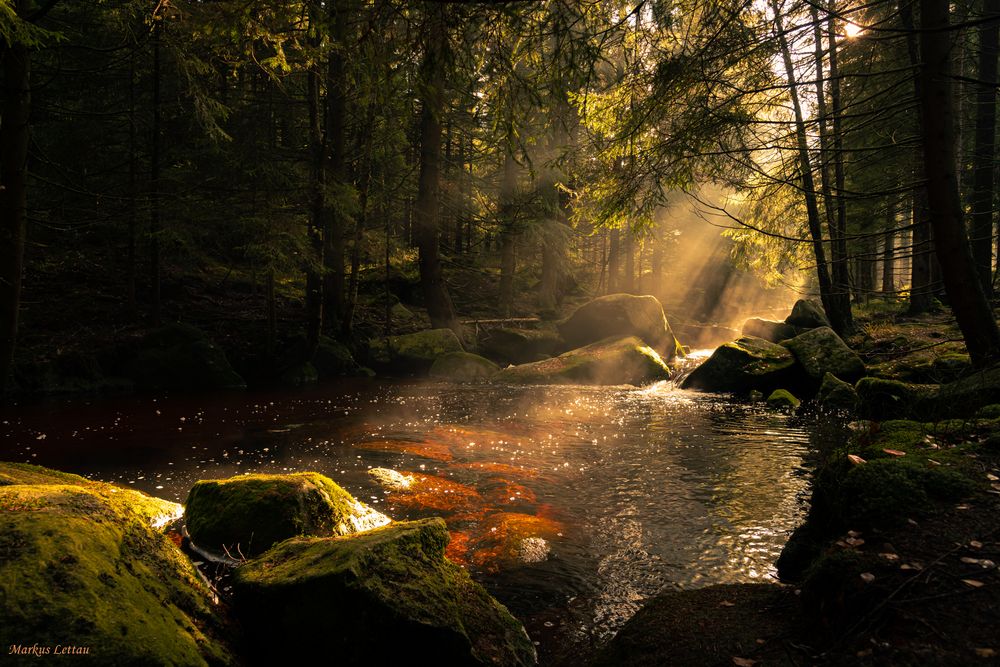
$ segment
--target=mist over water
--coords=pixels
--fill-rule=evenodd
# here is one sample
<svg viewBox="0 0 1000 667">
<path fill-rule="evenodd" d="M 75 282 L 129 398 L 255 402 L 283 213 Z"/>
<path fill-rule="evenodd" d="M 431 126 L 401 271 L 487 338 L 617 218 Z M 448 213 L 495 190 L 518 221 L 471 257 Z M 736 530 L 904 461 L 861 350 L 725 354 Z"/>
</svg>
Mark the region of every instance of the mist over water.
<svg viewBox="0 0 1000 667">
<path fill-rule="evenodd" d="M 4 412 L 0 457 L 64 469 L 182 502 L 194 481 L 246 473 L 315 470 L 328 475 L 360 499 L 397 520 L 434 515 L 444 516 L 454 537 L 448 553 L 524 621 L 544 657 L 595 644 L 618 629 L 647 598 L 665 589 L 771 579 L 775 557 L 806 509 L 811 426 L 795 418 L 717 396 L 677 390 L 670 382 L 646 387 L 495 386 L 366 381 L 294 392 L 234 394 L 176 399 L 132 398 L 22 407 Z M 415 482 L 412 488 L 390 488 L 369 471 L 389 469 Z"/>
</svg>

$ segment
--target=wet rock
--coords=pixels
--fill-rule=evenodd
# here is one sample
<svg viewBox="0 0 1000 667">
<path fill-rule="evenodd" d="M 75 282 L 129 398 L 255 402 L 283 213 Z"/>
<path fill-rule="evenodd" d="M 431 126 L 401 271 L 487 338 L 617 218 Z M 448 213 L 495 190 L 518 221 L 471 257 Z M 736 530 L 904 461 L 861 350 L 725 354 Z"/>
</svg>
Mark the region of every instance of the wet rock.
<svg viewBox="0 0 1000 667">
<path fill-rule="evenodd" d="M 372 364 L 387 371 L 401 373 L 426 373 L 438 357 L 448 353 L 465 351 L 455 332 L 447 328 L 426 330 L 411 334 L 372 339 L 369 343 L 369 356 Z"/>
<path fill-rule="evenodd" d="M 246 388 L 246 383 L 231 367 L 224 352 L 206 337 L 203 332 L 189 325 L 174 323 L 151 331 L 141 340 L 136 356 L 128 366 L 126 373 L 134 382 L 137 387 L 147 389 L 211 389 Z"/>
<path fill-rule="evenodd" d="M 375 451 L 409 455 L 443 462 L 450 461 L 454 458 L 451 449 L 448 444 L 439 442 L 396 439 L 383 439 L 359 442 L 353 445 L 354 448 L 370 451 Z"/>
<path fill-rule="evenodd" d="M 788 411 L 793 411 L 798 408 L 801 402 L 791 393 L 784 389 L 776 389 L 771 393 L 767 399 L 767 405 L 773 409 Z"/>
<path fill-rule="evenodd" d="M 299 535 L 341 535 L 384 525 L 390 521 L 387 517 L 358 501 L 328 478 L 318 473 L 305 472 L 285 475 L 246 475 L 223 480 L 201 480 L 192 487 L 186 502 L 186 526 L 193 542 L 201 548 L 218 553 L 228 553 L 234 558 L 255 556 L 262 553 L 278 542 Z"/>
<path fill-rule="evenodd" d="M 970 416 L 982 407 L 1000 402 L 1000 364 L 974 373 L 954 382 L 941 385 L 936 395 L 921 401 L 920 410 L 930 416 L 937 418 Z"/>
<path fill-rule="evenodd" d="M 661 303 L 653 296 L 638 296 L 627 294 L 613 294 L 597 298 L 581 306 L 565 320 L 558 324 L 559 333 L 569 347 L 576 348 L 613 337 L 636 336 L 657 352 L 665 362 L 671 361 L 677 353 L 678 344 L 666 320 Z"/>
<path fill-rule="evenodd" d="M 861 379 L 855 387 L 858 398 L 858 412 L 861 417 L 874 420 L 905 419 L 915 416 L 920 404 L 933 397 L 937 392 L 937 387 L 933 385 L 922 385 L 878 378 L 867 377 Z"/>
<path fill-rule="evenodd" d="M 375 468 L 369 471 L 369 475 L 389 492 L 385 501 L 391 506 L 398 505 L 417 510 L 439 512 L 447 515 L 480 511 L 484 504 L 483 497 L 473 488 L 439 476 L 413 472 L 404 472 L 383 468 Z"/>
<path fill-rule="evenodd" d="M 191 563 L 169 538 L 155 527 L 164 511 L 175 512 L 180 506 L 135 492 L 31 466 L 0 464 L 4 485 L 0 487 L 0 627 L 0 637 L 5 653 L 11 645 L 70 646 L 89 647 L 88 659 L 108 665 L 185 665 L 230 664 L 234 661 L 224 642 L 225 630 L 213 607 L 211 591 L 201 581 Z"/>
<path fill-rule="evenodd" d="M 543 561 L 549 557 L 552 544 L 558 540 L 563 529 L 562 524 L 550 518 L 517 512 L 500 512 L 491 515 L 480 523 L 478 532 L 472 537 L 469 551 L 473 564 L 488 571 L 495 571 Z"/>
<path fill-rule="evenodd" d="M 361 376 L 370 375 L 372 372 L 358 364 L 348 348 L 340 342 L 326 336 L 322 336 L 311 363 L 315 369 L 320 379 L 345 376 Z"/>
<path fill-rule="evenodd" d="M 495 363 L 481 356 L 465 352 L 449 352 L 438 357 L 431 366 L 429 373 L 431 377 L 456 381 L 473 381 L 487 379 L 501 370 Z"/>
<path fill-rule="evenodd" d="M 430 519 L 398 523 L 367 532 L 339 538 L 295 538 L 284 542 L 236 571 L 234 582 L 234 607 L 262 657 L 284 663 L 313 657 L 318 644 L 341 665 L 410 664 L 417 655 L 431 656 L 436 664 L 521 666 L 536 664 L 535 651 L 521 624 L 462 569 L 445 559 L 444 550 L 450 536 L 442 519 Z"/>
<path fill-rule="evenodd" d="M 479 345 L 481 354 L 504 364 L 519 364 L 528 363 L 555 356 L 562 343 L 561 337 L 553 331 L 509 328 L 501 328 L 487 331 L 483 336 Z"/>
<path fill-rule="evenodd" d="M 768 392 L 787 386 L 796 387 L 800 382 L 801 371 L 797 366 L 794 356 L 788 349 L 760 338 L 746 336 L 717 348 L 710 358 L 693 371 L 683 382 L 682 388 L 709 391 L 747 393 L 753 390 Z"/>
<path fill-rule="evenodd" d="M 316 383 L 319 379 L 319 375 L 317 370 L 310 362 L 304 362 L 292 366 L 282 373 L 279 382 L 282 386 L 289 387 L 300 387 Z"/>
<path fill-rule="evenodd" d="M 831 325 L 821 304 L 815 300 L 799 299 L 794 305 L 790 315 L 786 318 L 785 323 L 791 325 L 808 329 L 823 327 L 830 327 Z"/>
<path fill-rule="evenodd" d="M 817 397 L 817 401 L 821 408 L 829 412 L 839 412 L 852 413 L 858 408 L 859 397 L 853 386 L 841 380 L 830 373 L 825 373 Z"/>
<path fill-rule="evenodd" d="M 640 385 L 670 378 L 670 371 L 660 356 L 636 336 L 626 338 L 608 339 L 570 351 L 551 359 L 505 368 L 492 377 L 493 381 L 517 384 L 585 384 L 608 385 L 629 384 Z"/>
<path fill-rule="evenodd" d="M 779 322 L 755 318 L 750 318 L 744 324 L 742 330 L 742 335 L 747 336 L 753 336 L 776 343 L 792 338 L 804 331 L 804 329 L 784 322 Z"/>
<path fill-rule="evenodd" d="M 865 375 L 865 367 L 860 357 L 844 343 L 830 327 L 818 327 L 781 343 L 793 353 L 800 366 L 814 383 L 814 389 L 818 387 L 826 373 L 830 373 L 848 382 L 853 382 Z"/>
</svg>

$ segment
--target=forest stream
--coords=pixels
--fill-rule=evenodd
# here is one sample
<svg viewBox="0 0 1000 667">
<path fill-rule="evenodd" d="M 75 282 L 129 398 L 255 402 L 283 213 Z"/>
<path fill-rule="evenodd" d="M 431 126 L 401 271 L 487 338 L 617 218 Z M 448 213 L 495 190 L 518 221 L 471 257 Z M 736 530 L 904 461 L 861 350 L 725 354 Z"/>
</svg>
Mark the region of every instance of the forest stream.
<svg viewBox="0 0 1000 667">
<path fill-rule="evenodd" d="M 614 633 L 651 596 L 665 589 L 699 588 L 710 584 L 767 580 L 774 576 L 773 564 L 792 529 L 801 522 L 807 508 L 811 459 L 824 430 L 811 421 L 720 396 L 679 390 L 666 381 L 646 388 L 622 387 L 464 385 L 372 380 L 344 382 L 295 391 L 83 400 L 18 407 L 0 414 L 4 429 L 0 459 L 31 462 L 127 486 L 182 503 L 195 480 L 258 472 L 320 471 L 395 520 L 443 515 L 453 536 L 447 552 L 523 620 L 545 663 L 578 649 L 588 651 Z"/>
</svg>

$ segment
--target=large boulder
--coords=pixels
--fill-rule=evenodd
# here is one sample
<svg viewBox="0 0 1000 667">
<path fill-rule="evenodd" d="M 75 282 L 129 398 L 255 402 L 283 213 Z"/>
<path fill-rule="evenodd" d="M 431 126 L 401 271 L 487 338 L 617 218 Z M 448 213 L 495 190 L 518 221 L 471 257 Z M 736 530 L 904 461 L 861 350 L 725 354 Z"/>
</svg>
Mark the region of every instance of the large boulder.
<svg viewBox="0 0 1000 667">
<path fill-rule="evenodd" d="M 137 387 L 145 389 L 211 389 L 246 388 L 246 383 L 231 367 L 224 352 L 195 327 L 178 323 L 174 323 L 150 331 L 139 344 L 138 352 L 127 368 L 126 373 L 134 382 Z"/>
<path fill-rule="evenodd" d="M 218 553 L 228 553 L 234 557 L 251 557 L 262 553 L 277 543 L 294 536 L 307 535 L 321 536 L 342 535 L 387 524 L 389 519 L 353 497 L 327 477 L 313 471 L 283 475 L 246 475 L 223 480 L 201 480 L 192 487 L 186 502 L 186 526 L 193 542 L 199 547 Z"/>
<path fill-rule="evenodd" d="M 345 345 L 334 339 L 325 336 L 321 336 L 315 353 L 311 362 L 321 379 L 342 376 L 352 376 L 367 375 L 366 370 L 356 362 L 350 351 Z"/>
<path fill-rule="evenodd" d="M 561 338 L 554 331 L 510 328 L 499 328 L 485 332 L 479 344 L 480 352 L 485 356 L 506 364 L 517 364 L 533 362 L 556 355 L 562 343 Z"/>
<path fill-rule="evenodd" d="M 818 327 L 781 343 L 794 354 L 799 364 L 812 381 L 817 389 L 826 373 L 830 373 L 847 382 L 855 382 L 865 374 L 865 367 L 860 357 L 829 327 Z"/>
<path fill-rule="evenodd" d="M 473 381 L 486 379 L 497 373 L 500 369 L 495 363 L 481 356 L 465 352 L 449 352 L 437 358 L 431 367 L 429 373 L 430 377 L 456 381 Z"/>
<path fill-rule="evenodd" d="M 678 344 L 666 319 L 661 303 L 653 296 L 638 296 L 627 294 L 613 294 L 597 298 L 581 306 L 569 317 L 558 324 L 559 333 L 569 347 L 576 348 L 612 337 L 637 336 L 658 353 L 665 362 L 672 360 L 677 353 Z"/>
<path fill-rule="evenodd" d="M 639 385 L 670 378 L 670 371 L 659 354 L 636 336 L 621 338 L 611 338 L 567 352 L 557 357 L 528 364 L 507 367 L 493 377 L 494 381 L 518 384 L 584 384 L 607 385 L 630 384 Z"/>
<path fill-rule="evenodd" d="M 984 406 L 1000 403 L 1000 364 L 977 372 L 959 380 L 941 385 L 936 395 L 921 400 L 920 408 L 929 417 L 938 418 L 971 416 Z"/>
<path fill-rule="evenodd" d="M 858 413 L 862 418 L 880 420 L 908 419 L 918 417 L 933 418 L 931 414 L 921 415 L 922 409 L 921 404 L 932 398 L 937 392 L 937 386 L 908 383 L 880 378 L 866 377 L 857 382 L 855 389 L 858 399 Z"/>
<path fill-rule="evenodd" d="M 794 305 L 790 315 L 786 318 L 785 323 L 798 327 L 809 329 L 821 327 L 830 327 L 831 325 L 821 304 L 817 301 L 805 299 L 799 299 Z"/>
<path fill-rule="evenodd" d="M 372 339 L 369 343 L 369 357 L 372 364 L 385 370 L 401 373 L 426 373 L 437 358 L 447 353 L 464 351 L 460 340 L 451 329 L 442 328 L 421 331 L 416 333 Z"/>
<path fill-rule="evenodd" d="M 755 390 L 766 394 L 783 387 L 795 388 L 801 384 L 801 373 L 791 352 L 784 347 L 760 338 L 745 336 L 737 340 L 721 346 L 683 381 L 682 388 L 709 391 L 746 393 Z"/>
<path fill-rule="evenodd" d="M 747 336 L 753 336 L 776 343 L 795 337 L 804 331 L 804 329 L 784 322 L 779 322 L 755 318 L 750 318 L 744 324 L 742 330 L 742 335 Z"/>
<path fill-rule="evenodd" d="M 841 380 L 830 373 L 825 373 L 816 398 L 821 409 L 828 412 L 851 413 L 857 409 L 859 402 L 859 395 L 852 385 Z"/>
<path fill-rule="evenodd" d="M 386 665 L 430 661 L 436 664 L 517 666 L 535 664 L 535 650 L 521 624 L 462 569 L 443 557 L 449 537 L 444 521 L 439 518 L 397 523 L 367 532 L 340 538 L 293 538 L 237 569 L 234 578 L 234 606 L 259 654 L 269 662 L 285 663 L 313 657 L 317 644 L 340 665 Z"/>
<path fill-rule="evenodd" d="M 0 619 L 0 639 L 6 656 L 10 647 L 64 647 L 64 655 L 83 656 L 96 663 L 110 665 L 182 665 L 231 664 L 234 660 L 223 642 L 224 627 L 212 604 L 212 595 L 187 558 L 157 526 L 180 510 L 179 506 L 135 492 L 32 466 L 0 463 Z"/>
</svg>

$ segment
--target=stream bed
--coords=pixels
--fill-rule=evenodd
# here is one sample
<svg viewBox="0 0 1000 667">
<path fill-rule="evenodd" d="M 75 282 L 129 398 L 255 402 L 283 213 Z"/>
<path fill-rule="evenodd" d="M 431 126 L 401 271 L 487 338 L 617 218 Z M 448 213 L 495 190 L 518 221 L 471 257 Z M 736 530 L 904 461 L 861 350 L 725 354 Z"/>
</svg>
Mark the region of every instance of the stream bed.
<svg viewBox="0 0 1000 667">
<path fill-rule="evenodd" d="M 300 390 L 78 400 L 9 407 L 0 410 L 0 459 L 34 463 L 124 485 L 182 503 L 195 480 L 257 472 L 320 471 L 394 520 L 443 515 L 453 536 L 447 552 L 524 621 L 544 663 L 595 647 L 612 635 L 650 597 L 664 590 L 696 588 L 716 583 L 772 580 L 775 560 L 788 536 L 806 513 L 813 453 L 831 431 L 813 419 L 788 416 L 722 396 L 683 391 L 666 382 L 645 388 L 601 387 L 460 385 L 419 381 L 349 380 Z M 411 489 L 391 483 L 395 478 L 416 482 Z"/>
</svg>

